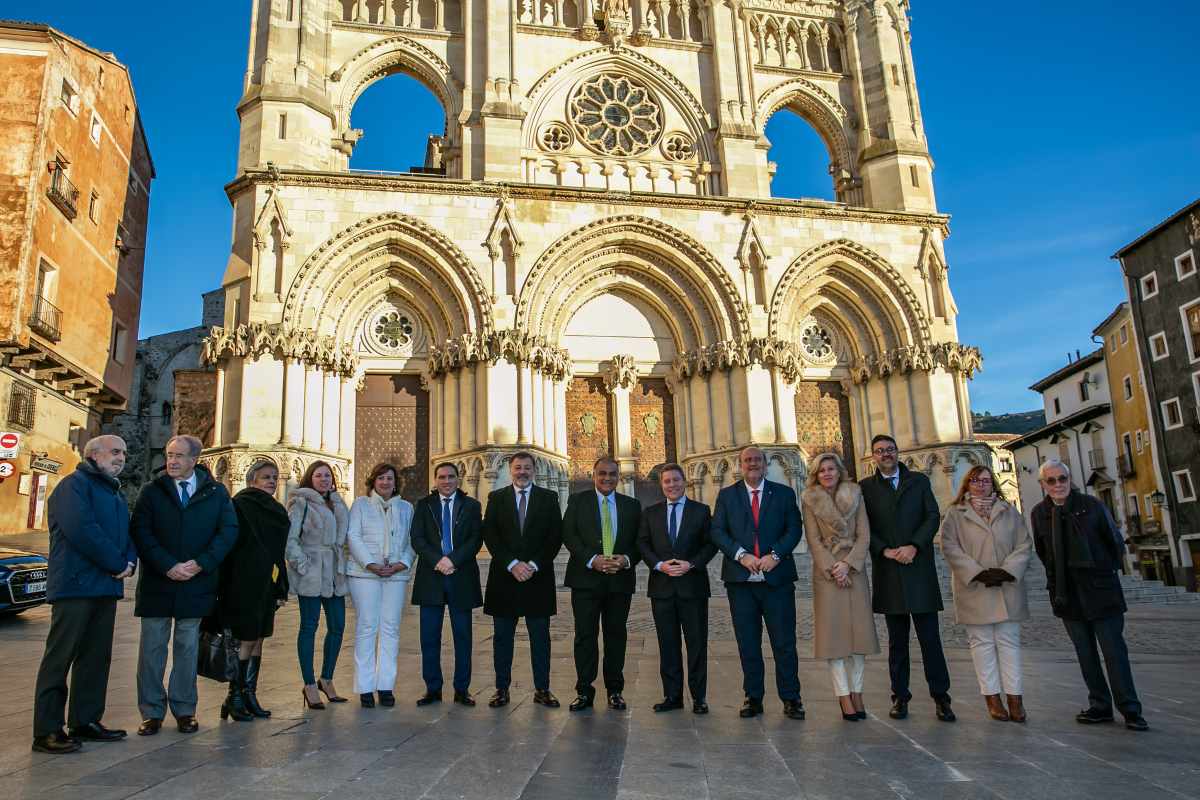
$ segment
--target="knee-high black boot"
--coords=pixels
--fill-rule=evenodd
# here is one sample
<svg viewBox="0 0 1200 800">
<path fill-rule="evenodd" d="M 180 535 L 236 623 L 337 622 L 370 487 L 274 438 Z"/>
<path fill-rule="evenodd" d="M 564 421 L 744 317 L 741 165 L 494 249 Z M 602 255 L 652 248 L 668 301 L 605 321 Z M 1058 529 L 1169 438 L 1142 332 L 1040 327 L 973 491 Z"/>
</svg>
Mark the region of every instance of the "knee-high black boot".
<svg viewBox="0 0 1200 800">
<path fill-rule="evenodd" d="M 251 656 L 247 667 L 244 695 L 246 709 L 255 717 L 266 718 L 271 717 L 271 712 L 260 705 L 256 694 L 262 659 L 262 656 Z"/>
<path fill-rule="evenodd" d="M 248 665 L 249 661 L 239 660 L 237 677 L 229 682 L 229 688 L 227 696 L 221 707 L 220 716 L 223 721 L 231 717 L 236 721 L 252 721 L 255 717 L 246 707 L 244 695 Z"/>
</svg>

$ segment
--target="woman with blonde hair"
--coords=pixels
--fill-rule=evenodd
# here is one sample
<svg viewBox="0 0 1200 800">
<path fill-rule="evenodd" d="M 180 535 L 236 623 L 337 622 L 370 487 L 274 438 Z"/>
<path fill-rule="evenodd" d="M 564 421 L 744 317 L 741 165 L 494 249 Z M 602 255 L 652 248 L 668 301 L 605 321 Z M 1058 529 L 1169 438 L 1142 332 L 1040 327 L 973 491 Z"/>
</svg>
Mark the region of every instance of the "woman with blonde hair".
<svg viewBox="0 0 1200 800">
<path fill-rule="evenodd" d="M 998 721 L 1026 722 L 1027 715 L 1023 705 L 1019 623 L 1029 618 L 1025 572 L 1033 550 L 1032 536 L 1020 512 L 1005 499 L 989 466 L 976 465 L 967 472 L 941 526 L 942 549 L 953 576 L 952 585 L 957 621 L 966 628 L 971 655 L 990 717 Z M 1000 697 L 1002 690 L 1007 696 L 1007 710 Z"/>
<path fill-rule="evenodd" d="M 813 563 L 814 655 L 827 660 L 844 721 L 855 721 L 867 718 L 862 697 L 865 656 L 879 652 L 867 577 L 864 572 L 870 537 L 868 520 L 860 487 L 850 479 L 840 456 L 828 451 L 817 456 L 810 463 L 806 490 L 801 494 L 805 533 Z"/>
</svg>

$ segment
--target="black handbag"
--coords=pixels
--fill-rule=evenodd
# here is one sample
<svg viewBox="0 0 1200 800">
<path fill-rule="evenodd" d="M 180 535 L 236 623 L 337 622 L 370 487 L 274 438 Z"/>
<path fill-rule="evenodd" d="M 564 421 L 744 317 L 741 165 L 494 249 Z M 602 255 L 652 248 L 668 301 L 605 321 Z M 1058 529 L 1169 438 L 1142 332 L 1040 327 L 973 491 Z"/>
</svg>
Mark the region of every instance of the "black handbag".
<svg viewBox="0 0 1200 800">
<path fill-rule="evenodd" d="M 221 683 L 227 683 L 237 679 L 240 642 L 234 638 L 229 629 L 218 631 L 201 630 L 199 638 L 197 674 Z"/>
</svg>

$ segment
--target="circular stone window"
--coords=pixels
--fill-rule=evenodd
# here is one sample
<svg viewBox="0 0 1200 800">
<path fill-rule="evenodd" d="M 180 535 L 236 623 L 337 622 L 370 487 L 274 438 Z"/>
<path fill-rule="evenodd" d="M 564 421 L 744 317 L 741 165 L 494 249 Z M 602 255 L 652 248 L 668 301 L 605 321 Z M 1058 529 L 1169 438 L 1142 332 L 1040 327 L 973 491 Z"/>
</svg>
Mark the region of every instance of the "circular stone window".
<svg viewBox="0 0 1200 800">
<path fill-rule="evenodd" d="M 376 344 L 386 350 L 398 351 L 412 343 L 413 326 L 411 321 L 408 317 L 393 309 L 387 309 L 377 315 L 372 323 L 370 331 Z"/>
<path fill-rule="evenodd" d="M 582 83 L 576 88 L 569 101 L 569 116 L 578 136 L 590 148 L 598 152 L 615 156 L 627 156 L 640 154 L 654 145 L 661 136 L 663 125 L 663 113 L 661 107 L 645 86 L 630 77 L 613 74 L 601 74 Z"/>
<path fill-rule="evenodd" d="M 830 358 L 833 354 L 833 346 L 832 339 L 827 331 L 821 326 L 815 323 L 810 323 L 803 328 L 801 335 L 801 344 L 806 355 L 812 360 L 820 361 Z"/>
</svg>

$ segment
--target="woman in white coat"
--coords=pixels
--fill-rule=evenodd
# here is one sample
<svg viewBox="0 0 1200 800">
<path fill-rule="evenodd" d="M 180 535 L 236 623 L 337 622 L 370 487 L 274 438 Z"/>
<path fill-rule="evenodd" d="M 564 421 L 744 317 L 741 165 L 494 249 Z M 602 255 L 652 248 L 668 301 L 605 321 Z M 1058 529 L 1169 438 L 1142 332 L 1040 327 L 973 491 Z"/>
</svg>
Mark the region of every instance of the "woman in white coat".
<svg viewBox="0 0 1200 800">
<path fill-rule="evenodd" d="M 350 556 L 346 563 L 346 574 L 357 617 L 355 636 L 355 681 L 363 708 L 374 708 L 376 691 L 381 705 L 389 707 L 395 704 L 393 690 L 396 678 L 400 623 L 415 554 L 409 539 L 414 507 L 396 494 L 398 470 L 390 464 L 378 464 L 371 472 L 366 482 L 368 495 L 356 499 L 351 507 L 347 540 Z"/>
</svg>

